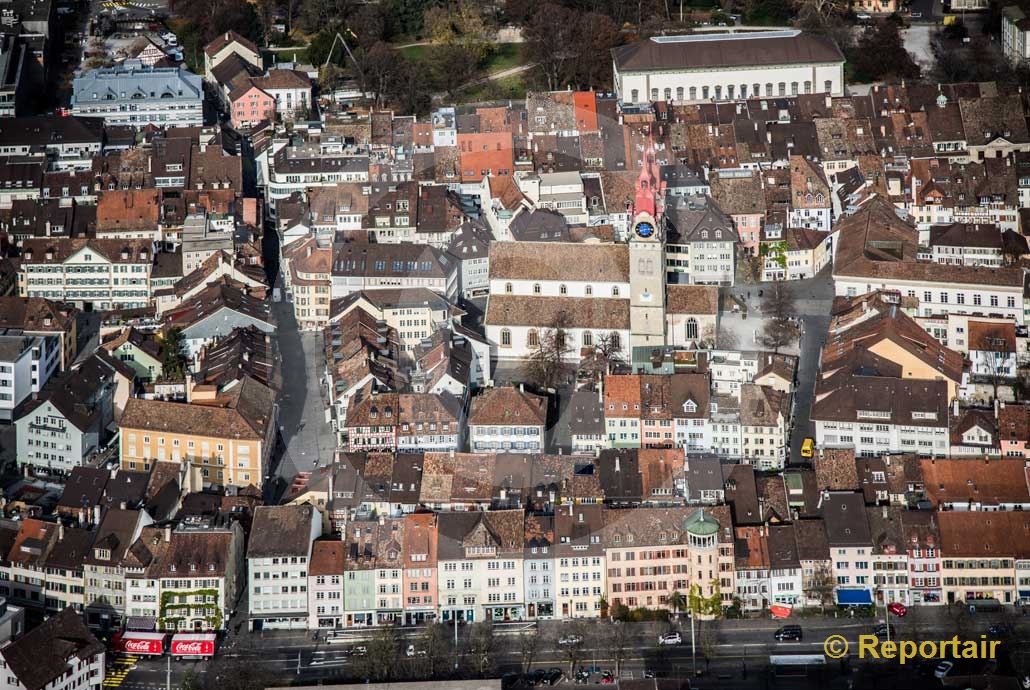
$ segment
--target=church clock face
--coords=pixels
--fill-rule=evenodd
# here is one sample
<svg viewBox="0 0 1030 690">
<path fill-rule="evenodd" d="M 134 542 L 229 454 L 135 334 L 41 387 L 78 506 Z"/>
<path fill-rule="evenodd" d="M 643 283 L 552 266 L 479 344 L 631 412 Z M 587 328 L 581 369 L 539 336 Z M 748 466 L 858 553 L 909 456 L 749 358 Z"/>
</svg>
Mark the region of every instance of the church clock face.
<svg viewBox="0 0 1030 690">
<path fill-rule="evenodd" d="M 642 221 L 636 224 L 635 231 L 640 238 L 649 238 L 653 236 L 654 232 L 654 227 L 652 223 L 644 221 Z"/>
</svg>

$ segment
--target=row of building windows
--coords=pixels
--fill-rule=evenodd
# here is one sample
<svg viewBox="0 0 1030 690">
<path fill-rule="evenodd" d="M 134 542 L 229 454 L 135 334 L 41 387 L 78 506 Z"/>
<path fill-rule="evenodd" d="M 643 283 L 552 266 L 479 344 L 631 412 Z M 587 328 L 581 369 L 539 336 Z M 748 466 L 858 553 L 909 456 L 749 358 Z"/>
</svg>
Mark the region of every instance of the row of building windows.
<svg viewBox="0 0 1030 690">
<path fill-rule="evenodd" d="M 760 97 L 762 93 L 761 83 L 753 83 L 749 88 L 749 84 L 727 85 L 724 90 L 723 85 L 697 87 L 693 86 L 685 91 L 684 87 L 676 87 L 675 92 L 675 101 L 683 101 L 686 94 L 690 101 L 713 98 L 717 100 L 727 99 L 732 100 L 736 98 L 743 99 L 750 97 Z M 779 82 L 774 88 L 774 83 L 766 83 L 764 91 L 766 97 L 781 96 L 788 96 L 788 82 Z M 795 96 L 801 93 L 812 94 L 813 83 L 807 80 L 801 83 L 794 81 L 789 84 L 790 95 Z M 665 101 L 673 101 L 673 89 L 667 87 L 661 93 L 659 88 L 650 88 L 650 100 L 657 102 L 662 95 Z M 825 80 L 823 92 L 832 93 L 833 89 L 832 80 Z M 631 94 L 631 102 L 639 102 L 639 89 L 632 89 Z"/>
</svg>

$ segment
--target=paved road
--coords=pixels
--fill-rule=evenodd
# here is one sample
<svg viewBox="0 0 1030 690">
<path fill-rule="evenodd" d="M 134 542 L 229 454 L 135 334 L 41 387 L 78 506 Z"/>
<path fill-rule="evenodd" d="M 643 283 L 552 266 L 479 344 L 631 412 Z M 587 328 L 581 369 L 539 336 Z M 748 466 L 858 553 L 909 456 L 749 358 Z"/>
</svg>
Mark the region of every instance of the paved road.
<svg viewBox="0 0 1030 690">
<path fill-rule="evenodd" d="M 298 330 L 291 303 L 285 301 L 271 305 L 277 322 L 279 347 L 282 370 L 282 389 L 280 397 L 279 423 L 285 450 L 277 472 L 278 476 L 288 481 L 299 472 L 310 471 L 319 464 L 326 464 L 332 460 L 335 447 L 335 439 L 330 425 L 325 422 L 325 406 L 320 382 L 324 369 L 323 341 L 321 332 L 302 332 Z"/>
<path fill-rule="evenodd" d="M 878 620 L 829 617 L 791 620 L 803 627 L 804 640 L 797 643 L 777 643 L 772 634 L 784 621 L 769 620 L 730 620 L 700 623 L 695 630 L 697 669 L 710 671 L 696 685 L 702 687 L 767 688 L 755 679 L 763 677 L 770 654 L 821 653 L 824 639 L 832 634 L 842 634 L 854 648 L 860 635 L 870 633 Z M 354 662 L 348 651 L 357 644 L 364 644 L 375 631 L 343 631 L 336 643 L 313 642 L 308 631 L 267 631 L 239 636 L 238 641 L 219 650 L 221 656 L 305 683 L 354 677 Z M 687 619 L 672 623 L 623 623 L 628 639 L 622 677 L 642 677 L 646 669 L 660 674 L 688 676 L 692 665 L 690 627 Z M 901 638 L 926 640 L 952 638 L 955 624 L 946 607 L 921 608 L 905 619 L 891 619 Z M 613 625 L 605 622 L 589 622 L 583 630 L 585 640 L 578 656 L 581 664 L 613 670 Z M 557 644 L 558 638 L 570 632 L 569 622 L 546 621 L 539 623 L 536 634 L 542 638 L 532 664 L 534 668 L 558 667 L 567 671 L 570 658 L 567 649 Z M 510 624 L 495 626 L 493 660 L 498 673 L 522 670 L 519 635 L 531 629 L 528 625 Z M 165 683 L 166 659 L 142 660 L 116 685 L 126 690 L 158 690 Z M 1026 640 L 1030 621 L 1009 614 L 977 615 L 968 632 L 973 638 L 1004 616 L 1016 626 L 1016 640 Z M 199 674 L 209 671 L 210 665 L 204 662 L 172 664 L 173 687 L 177 687 L 187 669 Z M 658 635 L 671 629 L 680 629 L 684 639 L 683 645 L 659 648 L 656 643 Z M 399 650 L 418 642 L 419 628 L 404 628 L 399 631 Z M 412 661 L 399 651 L 398 667 L 403 675 L 416 673 L 407 667 Z M 865 683 L 854 687 L 909 687 L 913 685 Z M 470 628 L 461 626 L 458 630 L 462 646 Z M 706 651 L 712 660 L 704 661 Z"/>
<path fill-rule="evenodd" d="M 791 445 L 790 462 L 801 463 L 800 446 L 805 436 L 814 436 L 814 428 L 810 420 L 810 415 L 815 382 L 818 373 L 821 350 L 829 323 L 833 296 L 832 267 L 828 266 L 813 279 L 800 281 L 791 281 L 786 284 L 795 298 L 796 312 L 803 324 L 795 401 L 795 422 L 790 441 Z M 756 290 L 767 288 L 770 284 L 761 283 L 736 286 L 732 290 L 735 295 L 750 291 L 753 296 Z M 741 341 L 740 348 L 745 349 L 754 346 Z"/>
</svg>

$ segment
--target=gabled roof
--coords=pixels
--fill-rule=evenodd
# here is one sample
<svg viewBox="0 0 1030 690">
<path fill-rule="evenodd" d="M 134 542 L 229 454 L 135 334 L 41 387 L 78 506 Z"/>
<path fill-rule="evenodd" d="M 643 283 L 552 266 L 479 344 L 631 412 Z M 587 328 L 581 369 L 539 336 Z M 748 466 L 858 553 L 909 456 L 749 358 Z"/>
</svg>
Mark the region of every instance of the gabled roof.
<svg viewBox="0 0 1030 690">
<path fill-rule="evenodd" d="M 514 387 L 502 387 L 486 390 L 473 398 L 469 424 L 476 425 L 545 425 L 547 415 L 547 399 Z"/>
<path fill-rule="evenodd" d="M 120 426 L 125 429 L 150 430 L 204 437 L 223 438 L 232 437 L 256 440 L 264 440 L 268 426 L 271 422 L 275 399 L 275 392 L 247 376 L 232 388 L 229 395 L 216 400 L 213 404 L 185 403 L 130 398 L 120 420 Z"/>
<path fill-rule="evenodd" d="M 75 665 L 81 662 L 90 662 L 96 655 L 104 653 L 104 646 L 88 629 L 81 615 L 69 607 L 51 617 L 19 639 L 0 650 L 8 668 L 26 690 L 40 690 L 59 679 Z"/>
<path fill-rule="evenodd" d="M 629 281 L 629 259 L 628 246 L 624 244 L 583 244 L 559 242 L 492 242 L 490 248 L 490 279 L 558 280 L 625 283 Z"/>
<path fill-rule="evenodd" d="M 208 56 L 213 56 L 224 48 L 234 42 L 255 53 L 260 52 L 256 44 L 234 31 L 230 30 L 220 34 L 216 37 L 204 47 L 204 51 Z"/>
<path fill-rule="evenodd" d="M 961 382 L 964 364 L 962 355 L 944 346 L 897 306 L 890 305 L 873 316 L 831 336 L 823 350 L 822 359 L 822 368 L 825 373 L 846 365 L 847 356 L 854 352 L 866 352 L 884 342 L 889 342 L 953 382 Z"/>
<path fill-rule="evenodd" d="M 247 558 L 290 557 L 308 557 L 311 549 L 311 538 L 312 524 L 315 519 L 321 520 L 321 516 L 317 515 L 312 505 L 296 505 L 257 506 L 248 544 Z"/>
<path fill-rule="evenodd" d="M 927 496 L 935 506 L 947 503 L 979 503 L 987 505 L 995 505 L 1009 503 L 1030 503 L 1030 489 L 1024 458 L 963 459 L 923 459 L 920 463 Z"/>
</svg>

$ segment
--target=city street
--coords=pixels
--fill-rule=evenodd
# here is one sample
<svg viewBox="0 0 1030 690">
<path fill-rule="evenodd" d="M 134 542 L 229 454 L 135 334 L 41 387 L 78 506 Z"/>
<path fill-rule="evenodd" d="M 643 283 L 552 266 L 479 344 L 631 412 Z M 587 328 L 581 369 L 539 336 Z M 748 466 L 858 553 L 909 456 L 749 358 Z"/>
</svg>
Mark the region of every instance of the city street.
<svg viewBox="0 0 1030 690">
<path fill-rule="evenodd" d="M 272 304 L 272 311 L 277 323 L 277 332 L 282 369 L 281 373 L 282 387 L 280 396 L 279 419 L 282 439 L 285 449 L 276 474 L 288 483 L 298 472 L 310 471 L 318 465 L 330 462 L 336 447 L 334 434 L 330 425 L 325 422 L 325 408 L 321 380 L 324 370 L 323 338 L 321 332 L 302 332 L 298 330 L 292 303 L 285 301 Z"/>
<path fill-rule="evenodd" d="M 803 324 L 799 353 L 797 347 L 783 351 L 799 354 L 799 362 L 794 406 L 795 422 L 790 440 L 791 450 L 789 462 L 796 463 L 801 462 L 800 451 L 801 443 L 806 436 L 814 436 L 814 429 L 810 417 L 815 382 L 818 373 L 821 350 L 829 323 L 834 295 L 832 277 L 832 266 L 828 265 L 814 279 L 785 283 L 794 296 L 796 314 Z M 752 321 L 751 314 L 757 314 L 761 307 L 761 300 L 756 291 L 768 289 L 772 283 L 759 283 L 734 286 L 730 293 L 745 299 L 750 292 L 748 323 Z M 754 344 L 741 341 L 740 349 L 758 348 Z M 723 314 L 724 324 L 727 315 Z"/>
<path fill-rule="evenodd" d="M 577 665 L 599 669 L 592 677 L 597 682 L 600 670 L 614 670 L 614 653 L 623 656 L 622 678 L 643 678 L 646 670 L 660 676 L 690 677 L 693 667 L 705 673 L 693 686 L 709 688 L 732 679 L 735 687 L 762 687 L 771 654 L 822 654 L 824 639 L 833 634 L 843 635 L 853 650 L 848 664 L 829 664 L 832 673 L 864 671 L 867 683 L 856 683 L 853 687 L 879 687 L 869 678 L 886 671 L 898 672 L 899 668 L 858 659 L 854 653 L 860 635 L 871 634 L 875 625 L 883 620 L 827 617 L 790 619 L 805 631 L 802 642 L 776 642 L 772 633 L 787 621 L 763 619 L 727 620 L 699 623 L 694 631 L 695 653 L 692 658 L 689 619 L 665 623 L 637 623 L 579 622 L 543 621 L 538 624 L 513 623 L 495 625 L 491 657 L 496 674 L 525 671 L 521 634 L 537 634 L 541 639 L 532 658 L 531 668 L 561 668 L 566 675 L 573 655 Z M 216 671 L 219 664 L 240 663 L 270 675 L 306 683 L 346 679 L 357 680 L 352 648 L 366 644 L 376 633 L 375 629 L 340 630 L 328 643 L 323 634 L 316 643 L 308 631 L 267 631 L 237 635 L 231 646 L 221 648 L 215 662 L 176 662 L 172 664 L 172 687 L 177 687 L 188 670 L 198 674 Z M 891 618 L 901 639 L 935 640 L 952 638 L 957 624 L 947 607 L 913 609 L 906 619 Z M 126 690 L 157 690 L 165 685 L 167 659 L 137 659 L 132 670 L 108 685 Z M 968 637 L 975 638 L 993 624 L 1006 618 L 1014 627 L 1014 640 L 1026 640 L 1030 622 L 1009 614 L 979 614 L 969 623 Z M 415 660 L 404 655 L 409 643 L 418 647 L 423 628 L 398 628 L 398 675 L 403 678 Z M 585 637 L 577 654 L 556 642 L 574 629 Z M 684 644 L 661 647 L 656 644 L 659 634 L 679 629 Z M 459 649 L 464 648 L 471 627 L 458 627 Z M 625 626 L 619 652 L 615 625 Z M 914 681 L 915 665 L 900 671 Z M 915 682 L 883 687 L 917 687 Z"/>
</svg>

